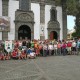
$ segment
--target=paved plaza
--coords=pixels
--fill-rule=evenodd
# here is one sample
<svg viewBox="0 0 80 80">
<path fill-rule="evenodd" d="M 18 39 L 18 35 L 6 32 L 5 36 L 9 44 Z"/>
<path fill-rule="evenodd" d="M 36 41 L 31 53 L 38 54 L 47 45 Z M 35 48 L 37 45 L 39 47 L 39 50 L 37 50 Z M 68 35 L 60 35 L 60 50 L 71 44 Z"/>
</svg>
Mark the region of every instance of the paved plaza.
<svg viewBox="0 0 80 80">
<path fill-rule="evenodd" d="M 80 56 L 72 55 L 70 56 L 59 56 L 43 57 L 39 57 L 35 59 L 19 60 L 14 60 L 0 61 L 0 80 L 80 80 Z"/>
</svg>

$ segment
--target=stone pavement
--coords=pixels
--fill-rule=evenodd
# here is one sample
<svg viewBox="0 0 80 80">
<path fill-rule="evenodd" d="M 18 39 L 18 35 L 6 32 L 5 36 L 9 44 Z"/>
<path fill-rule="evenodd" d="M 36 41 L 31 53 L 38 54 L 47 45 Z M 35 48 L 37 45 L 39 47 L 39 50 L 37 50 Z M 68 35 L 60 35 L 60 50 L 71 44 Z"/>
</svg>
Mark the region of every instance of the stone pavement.
<svg viewBox="0 0 80 80">
<path fill-rule="evenodd" d="M 80 56 L 76 56 L 75 54 L 75 56 L 71 55 L 72 56 L 59 56 L 43 57 L 39 57 L 36 59 L 18 60 L 14 60 L 0 61 L 0 80 L 80 80 Z"/>
</svg>

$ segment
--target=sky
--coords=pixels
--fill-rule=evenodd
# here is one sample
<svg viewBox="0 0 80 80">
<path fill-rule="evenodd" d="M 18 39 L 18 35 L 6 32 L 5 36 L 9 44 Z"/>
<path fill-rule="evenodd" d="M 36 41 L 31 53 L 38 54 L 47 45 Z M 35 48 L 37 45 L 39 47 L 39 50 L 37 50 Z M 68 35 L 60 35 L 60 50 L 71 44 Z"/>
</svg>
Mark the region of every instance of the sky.
<svg viewBox="0 0 80 80">
<path fill-rule="evenodd" d="M 67 27 L 69 30 L 74 29 L 75 23 L 75 19 L 77 19 L 73 16 L 67 16 Z"/>
</svg>

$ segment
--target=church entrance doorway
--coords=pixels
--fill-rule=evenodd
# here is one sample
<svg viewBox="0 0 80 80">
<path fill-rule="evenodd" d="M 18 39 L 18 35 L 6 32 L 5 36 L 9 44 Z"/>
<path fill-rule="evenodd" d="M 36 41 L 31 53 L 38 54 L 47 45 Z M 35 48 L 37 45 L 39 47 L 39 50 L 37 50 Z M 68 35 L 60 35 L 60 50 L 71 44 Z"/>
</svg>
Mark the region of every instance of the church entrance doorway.
<svg viewBox="0 0 80 80">
<path fill-rule="evenodd" d="M 50 34 L 50 40 L 56 39 L 57 40 L 58 39 L 58 35 L 56 31 L 51 31 Z"/>
<path fill-rule="evenodd" d="M 30 39 L 31 41 L 31 31 L 30 27 L 26 25 L 23 25 L 19 27 L 18 32 L 18 38 L 19 40 L 24 39 Z"/>
</svg>

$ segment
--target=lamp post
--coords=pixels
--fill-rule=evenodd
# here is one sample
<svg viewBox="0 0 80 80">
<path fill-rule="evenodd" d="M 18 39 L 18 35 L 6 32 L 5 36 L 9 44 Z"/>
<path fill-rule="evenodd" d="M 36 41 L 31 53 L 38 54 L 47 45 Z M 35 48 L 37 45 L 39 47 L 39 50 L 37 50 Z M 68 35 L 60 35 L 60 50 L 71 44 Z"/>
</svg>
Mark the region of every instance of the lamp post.
<svg viewBox="0 0 80 80">
<path fill-rule="evenodd" d="M 41 26 L 42 36 L 44 36 L 44 28 L 42 27 Z"/>
<path fill-rule="evenodd" d="M 41 31 L 40 40 L 44 40 L 45 39 L 44 32 L 44 26 L 41 26 Z"/>
</svg>

